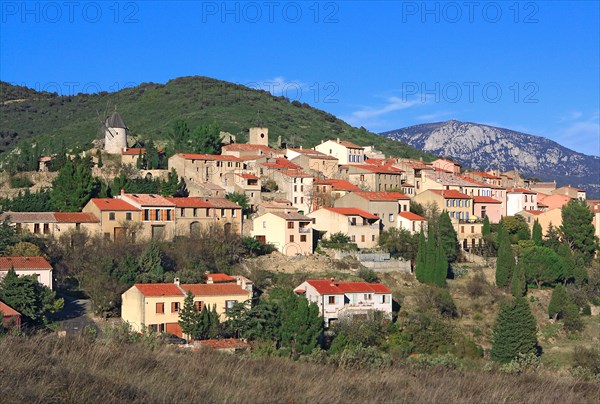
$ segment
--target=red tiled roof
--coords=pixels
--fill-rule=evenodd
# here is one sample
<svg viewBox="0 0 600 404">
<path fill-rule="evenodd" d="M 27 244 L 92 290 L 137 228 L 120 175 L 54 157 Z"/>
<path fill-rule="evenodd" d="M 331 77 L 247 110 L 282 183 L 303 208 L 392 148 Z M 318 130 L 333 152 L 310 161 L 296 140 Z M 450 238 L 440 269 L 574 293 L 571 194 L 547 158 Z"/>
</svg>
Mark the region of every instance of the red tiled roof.
<svg viewBox="0 0 600 404">
<path fill-rule="evenodd" d="M 327 294 L 361 293 L 391 293 L 391 290 L 382 284 L 376 284 L 364 282 L 333 282 L 330 280 L 307 280 L 306 282 L 315 288 L 320 295 Z"/>
<path fill-rule="evenodd" d="M 241 161 L 237 157 L 228 155 L 222 155 L 202 154 L 181 153 L 177 154 L 187 160 L 206 160 L 211 161 L 216 160 L 237 161 Z"/>
<path fill-rule="evenodd" d="M 313 183 L 317 185 L 331 185 L 334 190 L 347 191 L 361 191 L 361 188 L 345 180 L 337 179 L 316 179 Z"/>
<path fill-rule="evenodd" d="M 336 140 L 330 139 L 330 141 L 337 143 L 344 146 L 348 148 L 359 149 L 365 149 L 361 146 L 359 146 L 351 142 L 343 140 Z"/>
<path fill-rule="evenodd" d="M 83 212 L 53 212 L 56 219 L 57 223 L 98 223 L 100 220 L 91 213 Z"/>
<path fill-rule="evenodd" d="M 534 215 L 539 215 L 545 212 L 541 211 L 542 210 L 525 210 L 523 211 L 531 214 Z"/>
<path fill-rule="evenodd" d="M 138 156 L 140 153 L 141 151 L 141 154 L 145 154 L 146 152 L 145 148 L 124 148 L 121 150 L 121 154 L 124 155 L 133 155 Z"/>
<path fill-rule="evenodd" d="M 236 284 L 224 283 L 218 284 L 182 284 L 181 287 L 185 292 L 190 291 L 196 296 L 221 295 L 242 295 L 247 296 L 248 292 Z"/>
<path fill-rule="evenodd" d="M 268 157 L 264 155 L 243 155 L 239 157 L 239 160 L 244 161 L 249 161 L 254 160 L 265 159 Z"/>
<path fill-rule="evenodd" d="M 442 196 L 446 199 L 472 199 L 471 197 L 465 194 L 455 190 L 429 190 L 437 194 Z"/>
<path fill-rule="evenodd" d="M 207 208 L 213 206 L 203 198 L 195 197 L 167 197 L 166 199 L 170 202 L 174 204 L 178 208 Z"/>
<path fill-rule="evenodd" d="M 527 189 L 521 188 L 513 188 L 508 190 L 507 189 L 507 193 L 519 193 L 532 194 L 536 194 L 536 192 Z"/>
<path fill-rule="evenodd" d="M 139 211 L 139 209 L 132 205 L 120 199 L 102 198 L 94 198 L 90 200 L 93 204 L 97 206 L 100 211 Z"/>
<path fill-rule="evenodd" d="M 470 174 L 475 175 L 483 178 L 492 179 L 499 179 L 501 178 L 488 173 L 480 171 L 474 171 L 467 174 Z"/>
<path fill-rule="evenodd" d="M 213 282 L 231 282 L 235 281 L 235 278 L 223 273 L 213 273 L 209 274 L 206 274 L 205 277 L 207 279 L 212 279 Z"/>
<path fill-rule="evenodd" d="M 243 174 L 235 174 L 245 179 L 260 179 L 256 175 L 247 173 Z"/>
<path fill-rule="evenodd" d="M 166 198 L 160 195 L 152 194 L 124 194 L 124 196 L 129 198 L 133 200 L 143 206 L 152 206 L 169 207 L 173 207 L 174 203 L 171 202 Z"/>
<path fill-rule="evenodd" d="M 474 196 L 473 199 L 475 203 L 488 203 L 501 204 L 502 202 L 488 196 Z"/>
<path fill-rule="evenodd" d="M 33 269 L 52 269 L 52 267 L 44 257 L 36 256 L 29 257 L 17 256 L 7 256 L 5 257 L 0 257 L 0 269 L 5 270 L 12 268 L 16 270 Z"/>
<path fill-rule="evenodd" d="M 411 198 L 399 192 L 355 192 L 353 193 L 365 199 L 372 201 L 389 201 L 406 200 Z"/>
<path fill-rule="evenodd" d="M 261 165 L 269 168 L 278 169 L 301 169 L 302 167 L 284 158 L 275 158 L 275 163 L 271 163 L 267 162 L 263 163 L 260 163 Z"/>
<path fill-rule="evenodd" d="M 56 222 L 56 218 L 52 212 L 16 212 L 8 211 L 0 214 L 0 220 L 4 220 L 10 218 L 11 223 L 52 223 Z"/>
<path fill-rule="evenodd" d="M 5 303 L 1 301 L 0 302 L 0 312 L 5 316 L 20 316 L 21 314 Z"/>
<path fill-rule="evenodd" d="M 222 146 L 222 150 L 229 151 L 261 151 L 264 153 L 275 153 L 276 150 L 264 145 L 233 143 L 235 144 L 231 144 Z"/>
<path fill-rule="evenodd" d="M 245 341 L 238 339 L 232 338 L 227 339 L 210 339 L 198 341 L 198 345 L 205 346 L 215 349 L 246 349 L 251 348 L 251 344 Z"/>
<path fill-rule="evenodd" d="M 409 211 L 405 212 L 399 212 L 398 215 L 408 220 L 415 221 L 427 221 L 427 219 L 421 216 Z"/>
<path fill-rule="evenodd" d="M 357 164 L 353 164 L 349 166 L 351 167 L 355 167 L 376 173 L 381 174 L 396 174 L 396 175 L 400 174 L 404 171 L 402 170 L 392 166 L 375 165 L 363 164 L 361 165 Z"/>
<path fill-rule="evenodd" d="M 207 197 L 206 200 L 212 207 L 219 208 L 241 209 L 241 206 L 236 203 L 225 198 L 219 197 Z"/>
<path fill-rule="evenodd" d="M 356 208 L 323 208 L 323 209 L 337 213 L 346 216 L 359 216 L 368 219 L 379 219 L 379 217 L 363 210 Z"/>
<path fill-rule="evenodd" d="M 134 286 L 145 296 L 180 296 L 184 294 L 180 288 L 174 283 L 157 283 L 153 284 L 135 284 Z"/>
</svg>

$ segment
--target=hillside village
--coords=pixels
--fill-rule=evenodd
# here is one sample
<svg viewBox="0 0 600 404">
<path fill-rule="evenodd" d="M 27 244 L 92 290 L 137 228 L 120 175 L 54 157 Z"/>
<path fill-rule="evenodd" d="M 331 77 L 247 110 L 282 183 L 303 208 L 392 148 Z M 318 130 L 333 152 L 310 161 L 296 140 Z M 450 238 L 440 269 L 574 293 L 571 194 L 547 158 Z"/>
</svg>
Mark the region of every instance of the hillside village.
<svg viewBox="0 0 600 404">
<path fill-rule="evenodd" d="M 584 206 L 591 218 L 595 237 L 600 237 L 600 200 L 587 200 L 584 190 L 523 178 L 516 172 L 470 170 L 447 158 L 428 161 L 383 155 L 375 146 L 361 146 L 340 138 L 325 140 L 311 148 L 274 142 L 267 127 L 249 127 L 248 143 L 236 143 L 236 136 L 220 131 L 216 153 L 190 153 L 184 143 L 168 155 L 151 143 L 132 146 L 124 119 L 115 111 L 103 122 L 104 139 L 93 149 L 68 158 L 78 164 L 87 159 L 92 176 L 113 184 L 112 194 L 83 195 L 80 210 L 70 205 L 63 211 L 3 211 L 1 220 L 28 244 L 40 239 L 43 246 L 66 245 L 61 257 L 48 260 L 48 254 L 13 254 L 0 257 L 0 270 L 5 278 L 32 275 L 50 291 L 56 288 L 56 266 L 70 273 L 82 287 L 101 290 L 104 296 L 90 295 L 95 307 L 113 307 L 129 330 L 138 333 L 165 333 L 176 342 L 234 352 L 252 349 L 251 318 L 266 307 L 260 296 L 264 291 L 282 318 L 300 307 L 297 299 L 310 303 L 301 323 L 311 327 L 304 343 L 291 344 L 292 355 L 308 354 L 318 341 L 326 346 L 346 320 L 395 322 L 399 312 L 398 285 L 403 284 L 415 291 L 418 284 L 430 284 L 435 288 L 422 292 L 452 318 L 458 316 L 454 303 L 439 303 L 450 296 L 444 289 L 447 278 L 457 279 L 465 268 L 480 268 L 468 276 L 481 288 L 511 288 L 515 297 L 525 294 L 527 285 L 550 286 L 572 283 L 582 288 L 588 275 L 566 274 L 564 260 L 580 257 L 577 244 L 572 243 L 568 255 L 555 255 L 568 236 L 558 236 L 564 227 L 565 206 Z M 204 270 L 194 269 L 181 279 L 178 271 L 169 277 L 162 267 L 158 243 L 171 243 L 188 251 L 214 249 L 221 243 L 229 248 L 232 236 L 241 239 L 253 257 L 269 254 L 284 259 L 282 266 L 292 267 L 294 262 L 314 256 L 313 265 L 326 258 L 330 266 L 349 265 L 352 273 L 342 273 L 344 281 L 331 277 L 292 280 L 285 297 L 272 298 L 264 282 L 257 286 L 256 273 L 236 257 L 241 253 L 224 252 L 227 264 Z M 101 270 L 93 266 L 94 253 L 112 251 L 111 272 L 124 271 L 132 257 L 120 251 L 136 245 L 145 246 L 137 265 L 141 268 L 144 259 L 152 261 L 145 273 L 116 275 L 110 286 L 91 283 L 89 276 Z M 20 328 L 26 315 L 4 302 L 1 307 L 5 326 Z M 38 157 L 38 172 L 53 176 L 55 185 L 62 172 L 48 172 L 57 155 Z M 161 192 L 146 193 L 126 189 L 133 183 L 161 183 Z M 598 316 L 598 296 L 580 300 L 578 309 Z M 525 265 L 562 268 L 554 277 L 529 273 Z M 76 251 L 79 233 L 96 242 L 88 252 Z M 537 262 L 541 248 L 561 262 Z M 500 276 L 502 256 L 508 254 L 509 273 Z M 487 337 L 481 345 L 489 349 L 493 317 L 489 317 Z M 224 273 L 240 262 L 247 272 Z M 542 289 L 535 291 L 530 299 L 549 299 Z M 589 266 L 594 255 L 585 250 L 585 265 Z M 6 251 L 39 251 L 11 246 Z M 64 288 L 67 276 L 62 274 L 59 282 Z M 422 352 L 416 345 L 406 353 Z M 565 316 L 560 309 L 553 321 Z M 28 199 L 20 193 L 15 198 Z"/>
</svg>

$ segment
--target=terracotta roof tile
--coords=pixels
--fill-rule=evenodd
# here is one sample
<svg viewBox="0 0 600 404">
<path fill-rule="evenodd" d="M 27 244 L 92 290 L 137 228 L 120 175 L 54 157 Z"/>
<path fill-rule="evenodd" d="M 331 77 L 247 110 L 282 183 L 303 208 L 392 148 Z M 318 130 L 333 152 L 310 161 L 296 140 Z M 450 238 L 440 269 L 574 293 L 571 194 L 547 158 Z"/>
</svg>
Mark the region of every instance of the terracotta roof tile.
<svg viewBox="0 0 600 404">
<path fill-rule="evenodd" d="M 0 312 L 5 316 L 20 316 L 21 314 L 5 303 L 1 301 L 0 302 Z"/>
<path fill-rule="evenodd" d="M 442 196 L 446 199 L 473 199 L 470 196 L 455 190 L 428 190 Z"/>
<path fill-rule="evenodd" d="M 55 223 L 56 219 L 52 212 L 13 212 L 9 211 L 4 213 L 0 215 L 0 220 L 3 220 L 10 217 L 10 221 L 14 223 Z"/>
<path fill-rule="evenodd" d="M 139 211 L 140 209 L 120 199 L 104 198 L 94 198 L 90 200 L 93 204 L 97 206 L 100 211 Z"/>
<path fill-rule="evenodd" d="M 91 213 L 83 212 L 53 212 L 56 219 L 56 222 L 61 223 L 99 223 L 99 219 Z"/>
<path fill-rule="evenodd" d="M 361 191 L 361 188 L 345 180 L 337 179 L 316 179 L 312 184 L 319 185 L 330 185 L 334 190 L 347 191 Z"/>
<path fill-rule="evenodd" d="M 330 280 L 307 280 L 306 282 L 315 288 L 320 295 L 329 294 L 360 293 L 384 293 L 388 294 L 392 291 L 383 284 L 376 284 L 364 282 L 333 282 Z"/>
<path fill-rule="evenodd" d="M 52 269 L 52 267 L 45 258 L 38 256 L 27 257 L 19 256 L 7 256 L 5 257 L 0 257 L 0 269 L 7 270 L 13 267 L 17 270 L 18 269 Z"/>
<path fill-rule="evenodd" d="M 205 277 L 207 280 L 210 279 L 214 282 L 234 282 L 235 280 L 236 279 L 224 273 L 209 273 L 211 274 L 206 274 Z"/>
<path fill-rule="evenodd" d="M 412 212 L 406 211 L 408 212 L 399 212 L 398 215 L 408 220 L 415 221 L 427 221 L 427 219 L 426 218 L 416 214 Z"/>
<path fill-rule="evenodd" d="M 357 195 L 364 199 L 372 201 L 388 201 L 407 200 L 411 198 L 399 192 L 353 192 Z"/>
<path fill-rule="evenodd" d="M 178 208 L 208 208 L 213 206 L 203 198 L 195 197 L 168 197 L 167 200 L 172 203 Z"/>
<path fill-rule="evenodd" d="M 156 283 L 154 284 L 135 284 L 134 286 L 145 296 L 183 296 L 184 292 L 174 283 Z"/>
<path fill-rule="evenodd" d="M 190 291 L 196 296 L 206 296 L 210 295 L 214 296 L 219 295 L 223 295 L 248 296 L 248 292 L 236 284 L 222 283 L 217 284 L 184 284 L 180 285 L 185 292 Z"/>
<path fill-rule="evenodd" d="M 124 155 L 133 155 L 138 156 L 140 153 L 141 151 L 141 154 L 145 154 L 146 152 L 145 148 L 124 148 L 121 150 L 121 154 Z"/>
<path fill-rule="evenodd" d="M 337 213 L 346 216 L 359 216 L 368 219 L 379 219 L 379 217 L 375 215 L 360 209 L 356 208 L 323 208 L 323 209 Z"/>
<path fill-rule="evenodd" d="M 153 206 L 164 207 L 173 207 L 174 204 L 164 197 L 160 195 L 154 194 L 125 194 L 121 196 L 131 199 L 142 206 L 150 206 L 155 207 Z"/>
<path fill-rule="evenodd" d="M 474 196 L 473 199 L 475 203 L 488 203 L 501 204 L 502 202 L 488 196 Z"/>
<path fill-rule="evenodd" d="M 210 339 L 198 341 L 198 345 L 203 346 L 209 347 L 215 349 L 247 349 L 251 348 L 251 344 L 245 341 L 238 339 L 232 338 L 227 339 Z"/>
</svg>

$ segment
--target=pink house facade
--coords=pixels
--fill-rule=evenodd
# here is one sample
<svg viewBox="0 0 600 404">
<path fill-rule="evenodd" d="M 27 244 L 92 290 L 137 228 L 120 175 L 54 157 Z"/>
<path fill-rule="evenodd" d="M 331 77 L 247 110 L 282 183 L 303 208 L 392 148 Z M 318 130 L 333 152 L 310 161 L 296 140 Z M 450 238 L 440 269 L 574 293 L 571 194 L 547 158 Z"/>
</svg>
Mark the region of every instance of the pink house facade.
<svg viewBox="0 0 600 404">
<path fill-rule="evenodd" d="M 503 203 L 493 198 L 485 196 L 477 196 L 473 198 L 474 210 L 474 215 L 482 219 L 487 216 L 490 223 L 499 223 L 503 214 Z"/>
</svg>

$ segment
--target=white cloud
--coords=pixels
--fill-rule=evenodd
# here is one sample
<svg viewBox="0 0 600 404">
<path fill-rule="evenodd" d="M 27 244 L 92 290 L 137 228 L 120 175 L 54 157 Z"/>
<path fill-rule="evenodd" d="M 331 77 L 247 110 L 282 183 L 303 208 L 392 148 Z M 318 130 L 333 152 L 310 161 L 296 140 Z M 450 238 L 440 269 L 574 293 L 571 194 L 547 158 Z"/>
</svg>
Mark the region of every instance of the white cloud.
<svg viewBox="0 0 600 404">
<path fill-rule="evenodd" d="M 558 131 L 558 135 L 553 138 L 564 146 L 589 155 L 600 155 L 600 124 L 599 113 L 596 112 L 588 116 L 573 114 L 569 116 L 578 117 L 564 123 L 567 125 Z"/>
<path fill-rule="evenodd" d="M 573 121 L 577 120 L 583 116 L 583 113 L 579 111 L 570 111 L 570 112 L 560 117 L 559 122 L 566 122 Z"/>
<path fill-rule="evenodd" d="M 417 120 L 424 121 L 433 121 L 446 117 L 453 115 L 454 113 L 450 111 L 441 111 L 437 112 L 433 112 L 435 113 L 421 115 L 416 117 Z"/>
</svg>

